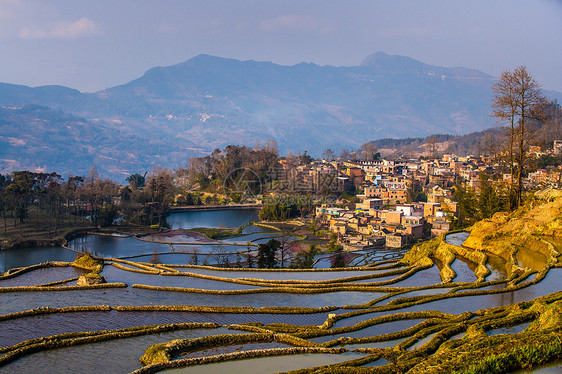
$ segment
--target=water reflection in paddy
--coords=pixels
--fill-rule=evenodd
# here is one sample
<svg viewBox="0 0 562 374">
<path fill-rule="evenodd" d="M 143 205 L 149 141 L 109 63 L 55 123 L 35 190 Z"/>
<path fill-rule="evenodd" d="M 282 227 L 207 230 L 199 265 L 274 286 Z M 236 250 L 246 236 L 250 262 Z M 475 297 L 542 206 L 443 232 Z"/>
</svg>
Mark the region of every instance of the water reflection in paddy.
<svg viewBox="0 0 562 374">
<path fill-rule="evenodd" d="M 223 227 L 232 228 L 241 226 L 253 221 L 257 221 L 258 219 L 259 209 L 224 209 L 222 210 L 194 211 L 186 212 L 179 212 L 171 214 L 166 218 L 167 223 L 169 228 L 174 229 L 182 228 L 187 229 L 200 227 L 217 228 Z"/>
<path fill-rule="evenodd" d="M 72 262 L 76 258 L 76 253 L 61 247 L 50 247 L 46 248 L 40 247 L 31 247 L 29 248 L 15 248 L 3 250 L 0 250 L 0 272 L 5 272 L 10 269 L 28 266 L 45 262 L 54 261 Z"/>
<path fill-rule="evenodd" d="M 77 346 L 36 353 L 18 360 L 5 367 L 11 373 L 83 373 L 128 373 L 142 367 L 139 359 L 150 345 L 156 344 L 178 339 L 194 338 L 220 334 L 235 334 L 239 332 L 221 328 L 216 329 L 208 329 L 186 330 L 141 336 Z"/>
<path fill-rule="evenodd" d="M 214 249 L 210 246 L 200 246 L 202 247 L 192 246 L 179 249 L 176 245 L 174 252 L 157 252 L 150 254 L 134 256 L 120 257 L 135 262 L 141 262 L 155 264 L 180 265 L 186 265 L 203 264 L 211 266 L 222 266 L 226 261 L 233 266 L 237 266 L 237 261 L 245 261 L 245 254 L 246 250 L 242 251 L 242 254 L 237 254 L 236 250 L 242 247 L 227 248 L 230 246 L 224 246 L 219 249 Z"/>
<path fill-rule="evenodd" d="M 486 264 L 492 273 L 485 279 L 489 281 L 503 279 L 507 278 L 506 261 L 502 258 L 498 256 L 488 253 L 486 253 L 488 257 Z"/>
<path fill-rule="evenodd" d="M 245 227 L 244 227 L 242 231 L 243 234 L 262 233 L 275 233 L 280 231 L 267 227 L 265 227 L 257 225 L 249 225 Z"/>
<path fill-rule="evenodd" d="M 349 284 L 373 283 L 377 283 L 386 281 L 394 279 L 400 276 L 402 274 L 396 274 L 398 275 L 393 275 L 389 276 L 381 277 L 366 279 L 349 282 Z M 386 286 L 391 287 L 396 286 L 401 282 L 397 282 L 395 283 L 386 285 Z"/>
<path fill-rule="evenodd" d="M 299 325 L 321 325 L 326 319 L 329 313 L 307 314 L 254 314 L 181 312 L 173 311 L 112 311 L 74 312 L 40 315 L 2 321 L 2 329 L 0 329 L 0 347 L 10 346 L 26 340 L 71 332 L 121 329 L 137 326 L 178 323 L 201 323 L 212 322 L 225 325 L 257 322 L 266 324 L 277 323 L 286 323 L 289 319 L 292 324 Z"/>
<path fill-rule="evenodd" d="M 396 284 L 396 286 L 405 287 L 412 287 L 427 286 L 441 283 L 441 279 L 439 274 L 439 270 L 437 266 L 434 266 L 430 268 L 418 271 L 413 275 Z"/>
<path fill-rule="evenodd" d="M 348 318 L 337 322 L 334 327 L 350 326 L 362 321 L 372 318 L 400 312 L 406 312 L 430 310 L 436 310 L 447 313 L 459 314 L 466 311 L 475 311 L 481 309 L 503 306 L 524 301 L 528 301 L 538 297 L 550 294 L 554 292 L 560 291 L 560 285 L 562 281 L 562 269 L 551 269 L 545 278 L 538 284 L 527 287 L 516 291 L 489 295 L 469 296 L 438 300 L 408 307 L 404 307 L 397 310 L 371 313 Z M 376 305 L 385 305 L 388 301 L 384 301 Z M 493 286 L 500 288 L 506 287 L 503 285 Z M 428 290 L 429 295 L 433 290 Z M 417 291 L 422 294 L 425 291 Z"/>
<path fill-rule="evenodd" d="M 509 334 L 516 334 L 521 332 L 530 325 L 530 321 L 529 323 L 524 323 L 519 325 L 507 327 L 504 327 L 488 331 L 487 332 L 488 335 Z"/>
<path fill-rule="evenodd" d="M 353 344 L 343 345 L 342 347 L 350 350 L 362 348 L 389 348 L 394 347 L 400 343 L 409 338 L 401 338 L 403 339 L 391 340 L 390 341 L 374 342 L 367 343 Z"/>
<path fill-rule="evenodd" d="M 468 237 L 471 234 L 467 232 L 457 232 L 459 233 L 454 233 L 446 235 L 445 239 L 447 243 L 452 245 L 461 246 Z"/>
<path fill-rule="evenodd" d="M 330 335 L 309 339 L 310 340 L 315 342 L 320 343 L 336 339 L 343 337 L 360 338 L 369 337 L 391 333 L 398 332 L 405 329 L 413 326 L 423 321 L 422 319 L 415 319 L 413 320 L 404 320 L 385 323 L 379 324 L 362 329 L 357 331 L 347 332 L 340 334 Z"/>
<path fill-rule="evenodd" d="M 194 374 L 238 373 L 243 374 L 250 374 L 275 373 L 299 369 L 333 364 L 357 359 L 366 356 L 355 352 L 347 352 L 340 354 L 308 354 L 260 358 L 203 365 L 167 370 L 166 373 L 173 374 L 185 373 Z"/>
<path fill-rule="evenodd" d="M 546 266 L 548 262 L 546 256 L 541 253 L 534 251 L 522 247 L 517 250 L 515 257 L 517 261 L 520 266 L 528 268 L 536 271 L 540 271 Z"/>
<path fill-rule="evenodd" d="M 210 347 L 206 349 L 185 353 L 175 359 L 184 359 L 198 357 L 205 357 L 222 354 L 226 354 L 238 351 L 260 350 L 265 349 L 281 348 L 285 348 L 292 347 L 289 345 L 276 342 L 259 342 L 261 343 L 256 343 L 240 344 L 224 346 Z"/>
<path fill-rule="evenodd" d="M 476 264 L 470 263 L 470 265 L 466 262 L 462 260 L 457 257 L 450 266 L 455 271 L 456 277 L 452 280 L 455 282 L 472 282 L 478 280 L 474 272 L 475 268 L 476 268 Z"/>
<path fill-rule="evenodd" d="M 54 308 L 70 306 L 97 305 L 108 305 L 113 306 L 126 305 L 184 305 L 207 306 L 246 306 L 259 308 L 265 306 L 308 307 L 341 306 L 348 304 L 363 304 L 383 295 L 379 293 L 345 292 L 338 292 L 322 294 L 296 294 L 274 293 L 239 295 L 213 295 L 193 293 L 157 291 L 133 288 L 83 290 L 51 292 L 13 292 L 2 295 L 3 301 L 0 305 L 0 314 L 8 313 L 48 306 Z"/>
<path fill-rule="evenodd" d="M 256 289 L 260 287 L 246 285 L 234 283 L 217 281 L 186 276 L 168 276 L 145 274 L 137 273 L 123 270 L 110 266 L 106 266 L 102 273 L 108 282 L 123 282 L 130 285 L 135 284 L 141 284 L 165 287 L 174 287 L 195 288 L 207 290 L 233 290 Z"/>
<path fill-rule="evenodd" d="M 137 262 L 152 263 L 156 262 L 160 263 L 176 265 L 186 265 L 192 263 L 193 255 L 188 253 L 176 252 L 173 253 L 169 252 L 164 253 L 157 253 L 135 256 L 129 256 L 125 258 L 128 260 Z M 198 255 L 198 261 L 201 262 L 207 257 L 206 253 L 205 255 Z"/>
<path fill-rule="evenodd" d="M 129 287 L 125 289 L 16 293 L 1 294 L 0 314 L 47 306 L 56 307 L 79 305 L 192 305 L 215 306 L 247 306 L 259 308 L 264 306 L 317 307 L 362 304 L 381 297 L 382 293 L 341 292 L 325 294 L 290 294 L 212 295 L 144 290 Z M 336 311 L 305 315 L 197 313 L 191 312 L 76 312 L 35 316 L 2 321 L 0 331 L 0 345 L 5 346 L 29 339 L 68 332 L 123 328 L 141 325 L 187 322 L 213 322 L 224 324 L 257 322 L 266 323 L 289 323 L 297 325 L 321 325 L 331 312 L 339 314 L 351 311 L 340 309 Z M 9 372 L 116 372 L 127 372 L 140 367 L 138 359 L 149 345 L 182 337 L 194 332 L 179 331 L 174 333 L 168 333 L 62 349 L 32 355 L 6 367 Z M 104 237 L 92 235 L 72 241 L 72 247 L 106 257 L 120 257 L 135 256 L 134 260 L 150 261 L 156 259 L 163 263 L 176 264 L 187 264 L 193 259 L 188 252 L 199 251 L 198 262 L 218 256 L 217 252 L 246 252 L 246 246 L 189 245 L 174 245 L 173 250 L 166 244 L 144 242 L 133 238 Z M 385 312 L 372 313 L 338 321 L 334 327 L 348 326 L 372 318 L 401 312 L 435 310 L 455 314 L 528 300 L 560 290 L 562 271 L 554 268 L 540 284 L 510 293 L 446 299 Z M 359 357 L 346 355 L 303 355 L 257 359 L 181 369 L 176 370 L 183 372 L 232 372 L 236 370 L 246 373 L 255 368 L 257 372 L 297 369 L 343 361 Z M 250 289 L 256 287 L 189 277 L 136 274 L 106 265 L 103 274 L 108 281 L 215 290 Z M 183 272 L 191 272 L 228 278 L 250 278 L 278 280 L 326 280 L 381 273 L 389 270 L 314 272 L 215 271 L 203 269 L 177 268 Z M 239 226 L 255 212 L 212 211 L 179 213 L 168 217 L 172 228 Z M 75 253 L 61 248 L 54 249 L 54 255 L 48 254 L 48 249 L 35 249 L 19 263 L 20 248 L 10 258 L 0 251 L 0 266 L 6 268 L 53 260 L 73 261 Z M 14 282 L 18 285 L 33 284 L 38 277 L 43 282 L 70 278 L 71 267 L 35 271 L 12 280 L 0 281 L 0 287 Z M 401 330 L 414 325 L 421 320 L 408 320 L 377 325 L 355 332 L 340 335 L 353 337 L 372 336 Z M 441 283 L 438 267 L 434 266 L 394 285 L 398 287 L 425 286 Z M 242 242 L 279 234 L 269 229 L 250 226 L 243 229 L 245 236 L 229 239 L 230 242 Z M 473 281 L 475 277 L 469 264 L 457 259 L 451 264 L 457 275 L 456 281 Z M 400 253 L 370 250 L 358 252 L 360 256 L 352 263 L 367 263 Z M 502 259 L 491 256 L 488 263 L 493 273 L 488 280 L 504 276 Z M 449 288 L 414 291 L 399 295 L 394 298 L 445 293 Z M 351 349 L 362 347 L 392 347 L 402 340 L 346 346 Z M 317 256 L 319 267 L 328 267 L 332 264 L 328 254 Z M 362 282 L 376 282 L 400 276 L 396 275 L 357 281 Z M 517 258 L 521 263 L 527 262 L 522 251 Z M 220 330 L 198 331 L 205 335 L 213 334 Z M 338 335 L 316 339 L 320 341 L 335 339 Z M 83 368 L 85 362 L 97 362 L 91 367 Z M 381 301 L 377 305 L 386 305 L 392 298 Z M 458 244 L 462 244 L 463 237 L 457 235 Z M 225 219 L 216 217 L 230 215 L 232 220 Z M 504 284 L 486 289 L 501 289 Z M 505 330 L 498 329 L 487 333 L 492 334 Z M 287 369 L 281 364 L 295 365 Z M 372 365 L 386 363 L 382 360 Z M 234 262 L 232 255 L 228 261 Z M 514 329 L 522 329 L 524 324 Z"/>
<path fill-rule="evenodd" d="M 87 251 L 97 256 L 104 257 L 112 257 L 114 258 L 146 254 L 150 254 L 154 252 L 170 252 L 170 246 L 166 244 L 149 242 L 144 241 L 131 237 L 122 238 L 118 237 L 94 235 L 87 235 L 75 239 L 69 242 L 69 247 L 82 252 Z"/>
<path fill-rule="evenodd" d="M 244 243 L 256 241 L 259 239 L 268 241 L 268 240 L 272 239 L 279 238 L 280 234 L 276 232 L 271 232 L 273 233 L 254 233 L 246 235 L 239 236 L 228 238 L 222 239 L 220 240 L 224 242 L 237 243 Z"/>
<path fill-rule="evenodd" d="M 179 270 L 185 272 L 189 272 L 226 278 L 248 278 L 274 280 L 307 280 L 316 281 L 328 280 L 381 273 L 389 270 L 370 271 L 372 270 L 358 271 L 322 271 L 320 272 L 308 271 L 227 271 L 214 270 L 199 268 L 176 268 Z M 370 281 L 375 281 L 379 278 L 374 278 Z"/>
<path fill-rule="evenodd" d="M 17 277 L 0 280 L 0 287 L 29 286 L 53 282 L 60 281 L 79 276 L 84 273 L 84 271 L 76 268 L 70 267 L 59 267 L 41 268 L 16 276 Z"/>
<path fill-rule="evenodd" d="M 243 246 L 210 244 L 206 245 L 199 244 L 193 245 L 188 245 L 174 244 L 173 247 L 164 243 L 149 242 L 130 237 L 125 238 L 108 236 L 92 235 L 88 235 L 73 240 L 69 243 L 69 247 L 78 251 L 87 251 L 99 257 L 112 258 L 125 258 L 137 261 L 143 261 L 147 262 L 156 261 L 164 263 L 177 264 L 188 264 L 191 259 L 190 254 L 197 253 L 201 255 L 201 261 L 208 257 L 202 255 L 210 255 L 209 261 L 216 264 L 216 260 L 212 256 L 222 256 L 231 253 L 242 252 L 246 252 L 247 248 Z"/>
<path fill-rule="evenodd" d="M 418 340 L 416 343 L 409 347 L 408 346 L 408 350 L 413 350 L 417 349 L 421 347 L 427 343 L 432 339 L 435 337 L 436 333 L 432 334 L 431 334 L 423 338 Z"/>
<path fill-rule="evenodd" d="M 395 299 L 405 298 L 406 297 L 423 296 L 443 294 L 449 292 L 451 288 L 430 288 L 432 289 L 427 289 L 402 293 L 395 296 L 390 297 L 379 303 L 376 305 L 382 305 L 387 304 L 391 301 Z"/>
</svg>

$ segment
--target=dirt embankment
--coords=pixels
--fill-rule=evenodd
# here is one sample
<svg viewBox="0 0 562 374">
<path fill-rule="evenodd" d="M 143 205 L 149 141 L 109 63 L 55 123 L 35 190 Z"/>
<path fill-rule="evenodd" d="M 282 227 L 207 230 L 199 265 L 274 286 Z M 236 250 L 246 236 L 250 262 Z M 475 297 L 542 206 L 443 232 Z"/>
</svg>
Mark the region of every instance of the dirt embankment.
<svg viewBox="0 0 562 374">
<path fill-rule="evenodd" d="M 456 275 L 450 266 L 458 255 L 477 264 L 475 274 L 480 281 L 484 280 L 490 272 L 486 265 L 488 254 L 493 254 L 502 258 L 506 261 L 506 269 L 508 274 L 523 273 L 527 270 L 521 267 L 516 258 L 517 252 L 520 251 L 525 254 L 546 259 L 545 264 L 551 266 L 557 263 L 561 254 L 559 249 L 551 242 L 559 241 L 562 236 L 562 190 L 549 189 L 535 194 L 527 201 L 526 205 L 511 213 L 503 212 L 497 213 L 491 218 L 477 222 L 470 230 L 470 235 L 460 247 L 446 243 L 444 235 L 427 242 L 415 246 L 404 257 L 402 262 L 412 266 L 429 265 L 436 259 L 440 267 L 440 274 L 444 283 L 450 282 Z"/>
<path fill-rule="evenodd" d="M 560 255 L 547 238 L 562 238 L 562 190 L 551 189 L 537 193 L 528 201 L 526 205 L 511 213 L 496 213 L 491 219 L 487 219 L 477 222 L 470 231 L 470 235 L 462 245 L 471 249 L 490 252 L 508 260 L 516 249 L 523 248 L 540 253 L 550 260 Z"/>
</svg>

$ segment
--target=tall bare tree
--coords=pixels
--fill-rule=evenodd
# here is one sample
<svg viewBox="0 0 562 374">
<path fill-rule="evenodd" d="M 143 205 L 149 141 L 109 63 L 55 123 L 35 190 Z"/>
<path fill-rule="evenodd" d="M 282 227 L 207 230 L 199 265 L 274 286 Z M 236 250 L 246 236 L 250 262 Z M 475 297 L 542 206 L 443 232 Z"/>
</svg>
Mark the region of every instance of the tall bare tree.
<svg viewBox="0 0 562 374">
<path fill-rule="evenodd" d="M 376 159 L 380 157 L 380 154 L 375 146 L 372 142 L 367 142 L 362 145 L 358 151 L 360 155 L 362 160 L 367 161 L 371 161 Z"/>
<path fill-rule="evenodd" d="M 325 160 L 329 162 L 334 160 L 335 159 L 335 155 L 334 151 L 330 148 L 329 148 L 325 150 L 322 155 Z"/>
<path fill-rule="evenodd" d="M 542 120 L 541 110 L 547 104 L 547 100 L 542 94 L 540 86 L 527 71 L 525 66 L 520 66 L 512 72 L 508 71 L 502 73 L 498 81 L 493 87 L 495 95 L 492 102 L 493 116 L 506 128 L 508 136 L 507 152 L 509 165 L 511 174 L 512 208 L 520 206 L 522 199 L 524 169 L 527 156 L 527 150 L 532 133 L 527 122 L 532 119 Z"/>
<path fill-rule="evenodd" d="M 435 158 L 437 158 L 437 139 L 436 135 L 432 135 L 428 137 L 427 137 L 425 141 L 426 144 L 430 154 L 430 157 Z"/>
<path fill-rule="evenodd" d="M 516 91 L 514 74 L 509 71 L 504 71 L 501 75 L 497 83 L 492 86 L 495 95 L 492 102 L 493 115 L 499 123 L 504 127 L 507 140 L 505 145 L 507 156 L 507 161 L 510 171 L 510 191 L 511 209 L 516 205 L 515 196 L 516 198 L 515 187 L 515 160 L 516 126 L 517 113 L 516 106 Z"/>
</svg>

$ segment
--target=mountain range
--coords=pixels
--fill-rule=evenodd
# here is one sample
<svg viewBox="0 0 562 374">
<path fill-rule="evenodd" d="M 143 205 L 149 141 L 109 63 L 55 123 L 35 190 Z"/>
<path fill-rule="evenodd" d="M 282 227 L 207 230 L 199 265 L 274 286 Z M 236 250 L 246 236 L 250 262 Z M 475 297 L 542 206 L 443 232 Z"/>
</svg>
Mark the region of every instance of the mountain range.
<svg viewBox="0 0 562 374">
<path fill-rule="evenodd" d="M 244 144 L 249 146 L 269 140 L 276 140 L 281 153 L 306 151 L 318 156 L 326 149 L 355 149 L 367 141 L 385 138 L 422 137 L 432 134 L 466 134 L 491 127 L 495 122 L 489 115 L 494 77 L 477 70 L 460 67 L 450 68 L 429 65 L 405 56 L 395 56 L 378 52 L 366 58 L 359 66 L 336 67 L 302 63 L 290 67 L 267 62 L 245 61 L 202 55 L 172 66 L 151 68 L 141 77 L 125 84 L 88 94 L 62 86 L 29 87 L 0 82 L 0 173 L 23 169 L 55 171 L 62 173 L 85 174 L 94 163 L 101 175 L 121 180 L 131 173 L 147 171 L 154 165 L 177 167 L 186 164 L 189 156 L 205 154 L 229 144 Z M 546 92 L 548 98 L 562 100 L 562 93 Z"/>
</svg>

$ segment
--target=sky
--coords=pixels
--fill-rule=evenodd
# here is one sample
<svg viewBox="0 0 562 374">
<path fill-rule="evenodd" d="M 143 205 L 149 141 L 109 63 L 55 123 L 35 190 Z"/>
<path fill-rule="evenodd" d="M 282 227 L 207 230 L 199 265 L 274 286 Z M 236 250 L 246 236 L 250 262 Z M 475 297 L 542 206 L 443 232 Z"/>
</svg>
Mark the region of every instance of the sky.
<svg viewBox="0 0 562 374">
<path fill-rule="evenodd" d="M 139 77 L 151 67 L 172 65 L 202 54 L 246 60 L 267 61 L 285 65 L 309 62 L 321 65 L 346 66 L 359 65 L 365 57 L 377 51 L 412 57 L 425 63 L 447 67 L 462 66 L 477 69 L 497 77 L 503 72 L 524 64 L 544 89 L 562 91 L 562 0 L 463 0 L 399 0 L 395 1 L 367 0 L 180 0 L 94 0 L 0 0 L 0 82 L 33 86 L 56 84 L 91 92 L 125 83 Z"/>
</svg>

